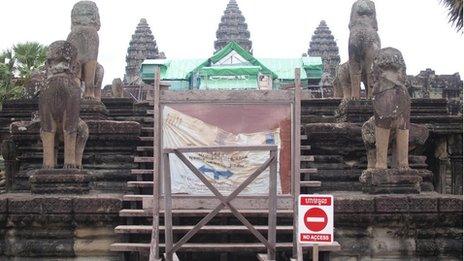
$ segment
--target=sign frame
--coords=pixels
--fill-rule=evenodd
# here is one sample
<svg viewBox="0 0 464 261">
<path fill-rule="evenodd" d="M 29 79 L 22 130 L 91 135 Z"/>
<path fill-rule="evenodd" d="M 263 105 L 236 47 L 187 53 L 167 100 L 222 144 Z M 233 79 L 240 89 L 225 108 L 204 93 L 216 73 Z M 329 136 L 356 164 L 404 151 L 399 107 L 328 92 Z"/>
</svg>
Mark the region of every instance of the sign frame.
<svg viewBox="0 0 464 261">
<path fill-rule="evenodd" d="M 301 194 L 298 198 L 298 225 L 297 234 L 298 244 L 302 246 L 329 245 L 334 242 L 334 199 L 333 195 L 311 194 Z"/>
</svg>

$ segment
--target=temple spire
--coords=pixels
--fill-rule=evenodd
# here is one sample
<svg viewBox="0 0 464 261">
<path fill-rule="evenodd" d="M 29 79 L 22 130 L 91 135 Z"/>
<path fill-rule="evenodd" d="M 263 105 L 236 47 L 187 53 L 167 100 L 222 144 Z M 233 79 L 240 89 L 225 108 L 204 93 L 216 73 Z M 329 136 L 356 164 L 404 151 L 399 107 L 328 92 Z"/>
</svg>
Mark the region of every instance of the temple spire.
<svg viewBox="0 0 464 261">
<path fill-rule="evenodd" d="M 324 73 L 329 74 L 333 78 L 336 72 L 336 69 L 340 62 L 339 50 L 330 29 L 329 28 L 324 20 L 322 20 L 319 25 L 314 32 L 314 33 L 310 42 L 310 46 L 308 52 L 308 56 L 318 56 L 322 58 L 324 66 Z"/>
<path fill-rule="evenodd" d="M 145 59 L 153 59 L 164 58 L 164 53 L 159 53 L 157 45 L 151 30 L 145 18 L 142 18 L 137 26 L 135 33 L 132 36 L 128 49 L 126 59 L 127 66 L 126 67 L 126 71 L 124 77 L 124 83 L 128 85 L 136 85 L 141 84 L 141 79 L 139 75 L 140 68 L 142 63 Z"/>
<path fill-rule="evenodd" d="M 217 39 L 214 43 L 214 47 L 216 51 L 221 49 L 231 41 L 237 42 L 240 46 L 246 50 L 251 52 L 252 48 L 252 43 L 249 38 L 250 38 L 250 32 L 248 31 L 248 27 L 245 22 L 245 18 L 242 14 L 235 0 L 230 0 L 226 8 L 219 24 L 216 34 Z"/>
</svg>

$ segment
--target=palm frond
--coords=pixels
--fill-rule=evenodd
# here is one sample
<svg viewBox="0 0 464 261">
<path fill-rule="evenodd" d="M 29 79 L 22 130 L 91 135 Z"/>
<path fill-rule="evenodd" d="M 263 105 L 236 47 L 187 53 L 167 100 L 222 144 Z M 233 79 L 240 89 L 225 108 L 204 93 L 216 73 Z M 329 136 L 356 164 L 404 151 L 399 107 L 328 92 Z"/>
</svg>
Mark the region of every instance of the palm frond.
<svg viewBox="0 0 464 261">
<path fill-rule="evenodd" d="M 463 26 L 463 0 L 441 0 L 442 5 L 444 5 L 448 10 L 449 22 L 455 27 L 457 31 L 461 31 Z"/>
</svg>

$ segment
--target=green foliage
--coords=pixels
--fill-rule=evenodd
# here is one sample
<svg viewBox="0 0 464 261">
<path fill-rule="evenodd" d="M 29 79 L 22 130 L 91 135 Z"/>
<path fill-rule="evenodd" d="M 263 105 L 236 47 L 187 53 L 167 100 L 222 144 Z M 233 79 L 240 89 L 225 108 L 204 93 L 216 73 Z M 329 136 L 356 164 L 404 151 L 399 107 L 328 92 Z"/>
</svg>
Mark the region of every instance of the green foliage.
<svg viewBox="0 0 464 261">
<path fill-rule="evenodd" d="M 46 57 L 46 47 L 36 42 L 28 42 L 24 43 L 20 43 L 13 46 L 14 56 L 16 63 L 17 69 L 21 78 L 26 78 L 30 77 L 31 73 L 35 70 L 39 69 L 45 63 Z"/>
<path fill-rule="evenodd" d="M 24 96 L 24 86 L 30 79 L 32 73 L 36 70 L 40 70 L 43 66 L 45 62 L 47 48 L 44 46 L 36 42 L 28 42 L 24 43 L 18 43 L 11 48 L 0 53 L 0 105 L 6 100 L 20 98 Z"/>
<path fill-rule="evenodd" d="M 463 0 L 441 0 L 441 2 L 448 10 L 449 22 L 455 27 L 457 31 L 461 31 L 463 26 Z"/>
</svg>

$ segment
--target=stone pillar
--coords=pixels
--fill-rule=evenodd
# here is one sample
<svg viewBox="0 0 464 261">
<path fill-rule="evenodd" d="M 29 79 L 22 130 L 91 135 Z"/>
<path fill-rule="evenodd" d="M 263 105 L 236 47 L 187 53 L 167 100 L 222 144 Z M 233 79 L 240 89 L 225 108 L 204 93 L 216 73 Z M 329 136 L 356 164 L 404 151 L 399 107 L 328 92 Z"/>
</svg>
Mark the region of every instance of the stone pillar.
<svg viewBox="0 0 464 261">
<path fill-rule="evenodd" d="M 461 134 L 453 135 L 448 138 L 448 149 L 449 157 L 451 165 L 451 193 L 461 195 L 463 194 L 463 147 L 462 132 Z"/>
<path fill-rule="evenodd" d="M 5 185 L 4 185 L 6 192 L 11 191 L 12 187 L 13 179 L 14 175 L 18 170 L 18 163 L 16 146 L 14 142 L 10 139 L 7 139 L 2 142 L 1 147 L 1 153 L 4 159 L 5 173 Z"/>
<path fill-rule="evenodd" d="M 452 180 L 451 181 L 451 193 L 453 194 L 462 195 L 463 193 L 463 159 L 462 155 L 458 155 L 450 157 L 451 165 Z"/>
</svg>

